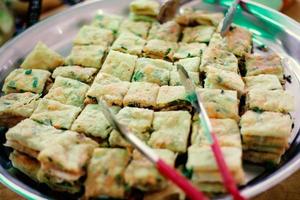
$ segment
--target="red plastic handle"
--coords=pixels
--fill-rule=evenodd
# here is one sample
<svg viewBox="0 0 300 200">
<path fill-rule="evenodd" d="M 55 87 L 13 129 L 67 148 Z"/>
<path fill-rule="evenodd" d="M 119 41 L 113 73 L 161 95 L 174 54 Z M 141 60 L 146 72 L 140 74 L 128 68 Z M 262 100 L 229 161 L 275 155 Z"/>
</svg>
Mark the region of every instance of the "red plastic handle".
<svg viewBox="0 0 300 200">
<path fill-rule="evenodd" d="M 158 169 L 160 173 L 170 180 L 183 190 L 188 197 L 193 200 L 207 200 L 207 198 L 198 190 L 184 177 L 180 174 L 171 166 L 164 162 L 163 160 L 159 159 L 156 164 Z"/>
<path fill-rule="evenodd" d="M 224 185 L 227 189 L 232 195 L 235 200 L 245 200 L 245 199 L 240 193 L 230 172 L 226 164 L 223 156 L 215 133 L 212 133 L 213 143 L 211 146 L 213 152 L 215 156 L 215 159 L 218 165 L 220 173 L 221 173 L 224 184 Z"/>
</svg>

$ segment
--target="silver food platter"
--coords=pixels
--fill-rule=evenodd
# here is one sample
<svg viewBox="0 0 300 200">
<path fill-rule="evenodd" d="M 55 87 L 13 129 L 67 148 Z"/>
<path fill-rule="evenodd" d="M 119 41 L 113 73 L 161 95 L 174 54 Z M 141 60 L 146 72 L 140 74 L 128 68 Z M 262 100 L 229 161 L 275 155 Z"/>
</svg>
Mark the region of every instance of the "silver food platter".
<svg viewBox="0 0 300 200">
<path fill-rule="evenodd" d="M 234 22 L 235 24 L 246 28 L 254 34 L 253 38 L 255 46 L 263 44 L 267 46 L 282 57 L 287 59 L 285 70 L 286 75 L 290 75 L 292 81 L 286 83 L 286 89 L 295 96 L 295 111 L 291 114 L 294 120 L 294 126 L 290 141 L 290 147 L 282 158 L 282 161 L 278 167 L 267 170 L 260 166 L 248 164 L 243 165 L 247 175 L 247 184 L 240 188 L 243 195 L 248 198 L 254 197 L 281 182 L 300 168 L 300 137 L 298 137 L 300 128 L 300 94 L 300 24 L 280 13 L 257 3 L 243 1 Z M 65 56 L 69 54 L 73 38 L 83 24 L 87 24 L 100 9 L 105 13 L 124 15 L 128 15 L 128 6 L 131 0 L 92 0 L 77 5 L 71 8 L 45 20 L 35 25 L 7 43 L 0 50 L 0 76 L 1 88 L 5 78 L 11 71 L 19 66 L 23 59 L 32 49 L 38 41 L 41 41 Z M 10 150 L 3 146 L 5 139 L 5 129 L 0 129 L 0 182 L 15 192 L 28 199 L 74 199 L 79 198 L 56 192 L 50 190 L 46 187 L 35 183 L 14 169 L 12 167 L 8 157 Z M 211 11 L 221 11 L 225 12 L 231 0 L 196 0 L 187 2 L 182 8 L 190 6 Z"/>
</svg>

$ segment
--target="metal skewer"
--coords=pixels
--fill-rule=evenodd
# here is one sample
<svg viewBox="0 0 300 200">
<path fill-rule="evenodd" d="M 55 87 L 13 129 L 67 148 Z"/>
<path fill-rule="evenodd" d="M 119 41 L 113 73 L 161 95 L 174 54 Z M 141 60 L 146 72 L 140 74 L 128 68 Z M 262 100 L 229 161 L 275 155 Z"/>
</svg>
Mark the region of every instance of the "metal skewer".
<svg viewBox="0 0 300 200">
<path fill-rule="evenodd" d="M 193 0 L 164 0 L 160 8 L 159 13 L 157 18 L 160 23 L 163 23 L 174 18 L 178 9 L 180 5 L 183 5 Z"/>
<path fill-rule="evenodd" d="M 235 0 L 230 7 L 227 12 L 224 19 L 223 20 L 223 21 L 220 33 L 223 38 L 229 30 L 230 27 L 232 23 L 235 13 L 237 9 L 237 7 L 241 1 L 242 0 Z"/>
</svg>

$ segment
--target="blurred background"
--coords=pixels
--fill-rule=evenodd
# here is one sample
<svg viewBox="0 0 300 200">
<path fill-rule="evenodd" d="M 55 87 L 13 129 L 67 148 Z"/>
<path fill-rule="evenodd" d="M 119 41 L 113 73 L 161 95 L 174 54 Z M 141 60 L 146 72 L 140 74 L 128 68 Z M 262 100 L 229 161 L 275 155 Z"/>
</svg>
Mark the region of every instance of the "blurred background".
<svg viewBox="0 0 300 200">
<path fill-rule="evenodd" d="M 39 21 L 44 19 L 52 15 L 80 2 L 85 0 L 0 0 L 0 46 L 5 43 L 9 39 L 25 30 L 27 28 Z M 300 0 L 252 0 L 254 1 L 262 3 L 268 6 L 281 11 L 290 16 L 300 22 Z"/>
</svg>

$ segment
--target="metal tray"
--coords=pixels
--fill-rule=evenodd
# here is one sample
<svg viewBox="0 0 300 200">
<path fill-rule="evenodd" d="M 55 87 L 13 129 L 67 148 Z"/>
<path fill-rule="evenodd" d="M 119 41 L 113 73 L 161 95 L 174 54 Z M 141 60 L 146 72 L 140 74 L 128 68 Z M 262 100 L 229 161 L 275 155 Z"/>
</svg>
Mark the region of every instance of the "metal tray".
<svg viewBox="0 0 300 200">
<path fill-rule="evenodd" d="M 292 79 L 292 83 L 287 83 L 286 87 L 295 97 L 295 110 L 292 114 L 295 124 L 290 142 L 290 147 L 283 157 L 281 164 L 275 168 L 266 170 L 259 166 L 248 164 L 244 166 L 247 176 L 247 184 L 240 188 L 244 196 L 250 198 L 268 189 L 282 181 L 294 172 L 300 168 L 300 137 L 297 138 L 300 127 L 300 104 L 296 104 L 300 101 L 300 65 L 300 25 L 288 17 L 274 10 L 253 2 L 243 2 L 241 7 L 238 11 L 238 17 L 236 17 L 234 23 L 247 28 L 254 34 L 254 41 L 255 45 L 265 44 L 272 50 L 289 59 L 288 64 L 285 70 L 287 75 L 291 75 Z M 24 57 L 28 54 L 38 41 L 42 41 L 57 51 L 66 56 L 70 51 L 72 39 L 82 25 L 89 22 L 99 9 L 106 13 L 112 13 L 122 15 L 128 15 L 128 6 L 130 0 L 97 0 L 86 2 L 73 7 L 55 16 L 49 18 L 37 24 L 9 42 L 0 49 L 0 86 L 2 87 L 3 81 L 10 71 L 18 67 L 22 61 Z M 5 128 L 0 129 L 0 182 L 27 199 L 74 199 L 79 198 L 66 194 L 52 191 L 43 185 L 35 183 L 12 167 L 8 157 L 10 150 L 3 146 L 5 139 Z M 231 0 L 207 0 L 199 1 L 196 0 L 184 5 L 183 7 L 193 6 L 212 11 L 225 11 Z"/>
</svg>

